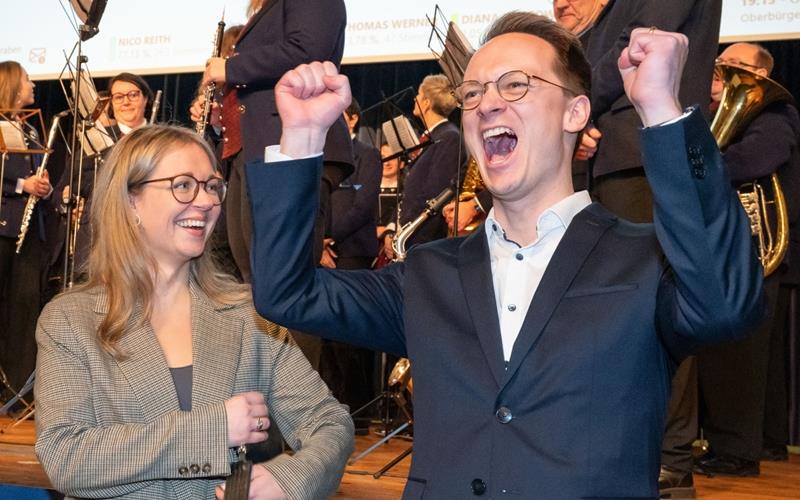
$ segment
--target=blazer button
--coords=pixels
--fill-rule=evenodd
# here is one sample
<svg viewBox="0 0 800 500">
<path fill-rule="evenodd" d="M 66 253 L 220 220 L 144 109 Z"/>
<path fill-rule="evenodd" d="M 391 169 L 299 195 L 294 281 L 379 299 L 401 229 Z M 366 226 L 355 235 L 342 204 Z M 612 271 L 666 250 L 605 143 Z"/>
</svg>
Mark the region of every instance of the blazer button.
<svg viewBox="0 0 800 500">
<path fill-rule="evenodd" d="M 189 471 L 187 467 L 183 466 L 181 466 L 178 471 L 179 475 L 183 476 L 187 475 Z"/>
<path fill-rule="evenodd" d="M 226 127 L 224 126 L 221 127 L 221 132 L 224 133 L 226 132 Z"/>
<path fill-rule="evenodd" d="M 209 463 L 205 463 L 202 468 L 202 472 L 207 474 L 211 472 L 212 468 L 212 467 Z"/>
<path fill-rule="evenodd" d="M 228 143 L 229 142 L 229 138 L 227 137 L 223 137 L 223 141 L 224 143 Z"/>
<path fill-rule="evenodd" d="M 496 412 L 496 417 L 501 424 L 506 424 L 512 421 L 513 417 L 511 410 L 505 406 L 501 406 Z"/>
<path fill-rule="evenodd" d="M 200 472 L 200 468 L 199 465 L 195 464 L 191 464 L 190 469 L 193 474 L 197 474 Z"/>
<path fill-rule="evenodd" d="M 238 107 L 240 114 L 244 114 L 246 110 L 246 106 L 242 104 L 241 103 Z"/>
<path fill-rule="evenodd" d="M 486 484 L 483 480 L 479 478 L 474 478 L 471 483 L 471 488 L 474 495 L 479 496 L 483 495 L 487 490 Z"/>
</svg>

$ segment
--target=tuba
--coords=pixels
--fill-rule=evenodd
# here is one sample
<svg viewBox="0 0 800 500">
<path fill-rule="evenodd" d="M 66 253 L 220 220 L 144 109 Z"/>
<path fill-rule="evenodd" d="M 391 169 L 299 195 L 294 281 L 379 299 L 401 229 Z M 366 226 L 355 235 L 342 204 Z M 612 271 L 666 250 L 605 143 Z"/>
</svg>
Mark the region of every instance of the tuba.
<svg viewBox="0 0 800 500">
<path fill-rule="evenodd" d="M 717 64 L 715 68 L 716 75 L 723 83 L 723 90 L 719 106 L 711 126 L 711 130 L 720 149 L 724 149 L 737 134 L 746 128 L 757 115 L 767 106 L 773 103 L 792 100 L 791 94 L 782 86 L 769 78 L 740 67 L 726 64 Z M 777 174 L 773 173 L 770 178 L 773 200 L 769 200 L 765 194 L 764 186 L 755 181 L 741 185 L 737 190 L 741 202 L 750 222 L 752 236 L 756 239 L 760 259 L 766 277 L 775 271 L 783 259 L 788 248 L 789 230 L 788 214 L 784 195 Z M 774 204 L 775 220 L 773 231 L 767 209 Z"/>
</svg>

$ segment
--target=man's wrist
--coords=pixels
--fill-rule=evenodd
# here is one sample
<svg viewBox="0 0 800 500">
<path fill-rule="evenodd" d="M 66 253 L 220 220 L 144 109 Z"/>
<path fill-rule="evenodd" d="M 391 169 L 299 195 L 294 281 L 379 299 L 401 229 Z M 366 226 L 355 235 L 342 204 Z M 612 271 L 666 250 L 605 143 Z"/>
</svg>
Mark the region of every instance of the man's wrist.
<svg viewBox="0 0 800 500">
<path fill-rule="evenodd" d="M 280 149 L 281 153 L 295 159 L 303 158 L 315 155 L 321 153 L 323 149 L 327 133 L 327 129 L 313 128 L 302 128 L 290 129 L 284 128 L 281 136 L 280 145 Z"/>
</svg>

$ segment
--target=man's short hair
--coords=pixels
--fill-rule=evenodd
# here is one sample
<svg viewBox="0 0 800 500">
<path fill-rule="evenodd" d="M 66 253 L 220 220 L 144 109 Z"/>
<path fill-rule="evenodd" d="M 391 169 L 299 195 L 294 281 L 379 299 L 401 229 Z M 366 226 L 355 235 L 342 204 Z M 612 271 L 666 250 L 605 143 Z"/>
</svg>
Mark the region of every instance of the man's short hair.
<svg viewBox="0 0 800 500">
<path fill-rule="evenodd" d="M 495 21 L 484 36 L 482 45 L 496 37 L 510 33 L 521 33 L 533 35 L 544 40 L 552 46 L 556 54 L 554 71 L 562 79 L 565 86 L 579 95 L 590 97 L 591 83 L 591 67 L 586 58 L 579 39 L 574 35 L 549 18 L 528 12 L 512 11 L 502 16 Z"/>
<path fill-rule="evenodd" d="M 767 70 L 768 74 L 771 74 L 774 67 L 774 59 L 770 52 L 762 45 L 758 43 L 749 42 L 747 43 L 756 49 L 756 57 L 755 64 L 758 66 Z"/>
<path fill-rule="evenodd" d="M 350 103 L 345 110 L 345 113 L 349 116 L 358 116 L 360 119 L 361 108 L 357 100 L 353 97 Z"/>
<path fill-rule="evenodd" d="M 446 117 L 450 115 L 457 106 L 457 102 L 452 92 L 453 88 L 450 82 L 446 76 L 442 74 L 430 75 L 425 77 L 419 87 L 420 93 L 431 101 L 433 111 L 439 115 Z"/>
</svg>

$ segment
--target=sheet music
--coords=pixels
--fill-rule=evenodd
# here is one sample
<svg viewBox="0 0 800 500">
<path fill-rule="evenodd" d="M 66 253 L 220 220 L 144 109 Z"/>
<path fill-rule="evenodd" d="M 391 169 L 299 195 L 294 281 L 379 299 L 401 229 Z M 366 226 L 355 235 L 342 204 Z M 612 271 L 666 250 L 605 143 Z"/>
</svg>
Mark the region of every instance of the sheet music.
<svg viewBox="0 0 800 500">
<path fill-rule="evenodd" d="M 404 116 L 399 116 L 385 122 L 381 126 L 383 134 L 391 151 L 391 155 L 410 148 L 419 144 L 419 139 L 410 121 Z"/>
<path fill-rule="evenodd" d="M 23 131 L 18 124 L 10 121 L 0 121 L 0 133 L 7 149 L 13 149 L 24 150 L 28 148 Z"/>
</svg>

